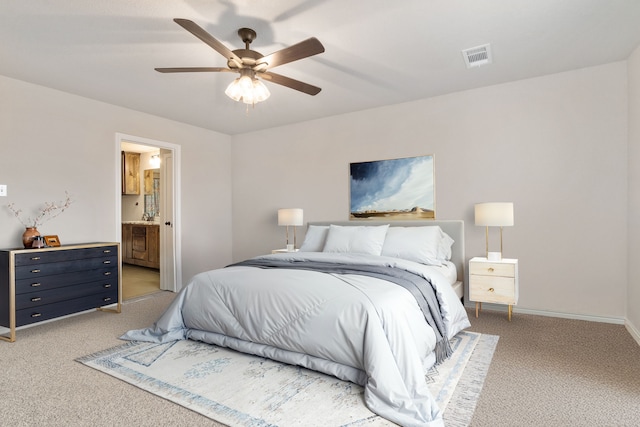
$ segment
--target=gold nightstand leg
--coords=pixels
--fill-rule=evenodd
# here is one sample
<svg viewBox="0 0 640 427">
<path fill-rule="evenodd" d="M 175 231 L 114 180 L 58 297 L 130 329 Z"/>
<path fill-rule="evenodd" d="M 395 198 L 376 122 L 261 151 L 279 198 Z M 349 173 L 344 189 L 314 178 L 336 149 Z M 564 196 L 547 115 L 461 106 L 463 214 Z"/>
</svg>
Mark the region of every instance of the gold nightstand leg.
<svg viewBox="0 0 640 427">
<path fill-rule="evenodd" d="M 512 315 L 512 305 L 509 305 L 508 308 L 508 320 L 511 321 Z"/>
<path fill-rule="evenodd" d="M 475 307 L 476 305 L 476 318 L 478 318 L 479 312 L 481 309 L 481 302 L 476 302 Z"/>
</svg>

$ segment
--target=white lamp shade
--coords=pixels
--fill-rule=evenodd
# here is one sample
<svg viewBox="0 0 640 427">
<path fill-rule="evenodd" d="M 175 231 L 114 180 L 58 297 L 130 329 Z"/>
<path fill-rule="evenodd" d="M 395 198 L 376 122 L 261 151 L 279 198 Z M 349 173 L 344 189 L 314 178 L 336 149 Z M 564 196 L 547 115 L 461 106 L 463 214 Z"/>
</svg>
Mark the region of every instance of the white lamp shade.
<svg viewBox="0 0 640 427">
<path fill-rule="evenodd" d="M 299 226 L 303 225 L 303 209 L 293 208 L 287 209 L 278 209 L 278 225 L 283 226 Z"/>
<path fill-rule="evenodd" d="M 514 216 L 513 203 L 509 202 L 491 202 L 489 203 L 480 203 L 475 205 L 475 225 L 480 226 L 514 226 Z"/>
</svg>

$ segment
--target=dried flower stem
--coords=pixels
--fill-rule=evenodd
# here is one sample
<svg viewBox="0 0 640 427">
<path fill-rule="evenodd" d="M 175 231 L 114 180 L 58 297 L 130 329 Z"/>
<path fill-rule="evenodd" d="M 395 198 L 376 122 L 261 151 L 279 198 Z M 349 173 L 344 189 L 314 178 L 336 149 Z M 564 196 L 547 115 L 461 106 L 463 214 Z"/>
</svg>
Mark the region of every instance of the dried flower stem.
<svg viewBox="0 0 640 427">
<path fill-rule="evenodd" d="M 22 217 L 22 209 L 16 209 L 14 203 L 7 204 L 7 207 L 22 224 L 26 227 L 37 227 L 50 220 L 56 217 L 66 210 L 73 202 L 68 192 L 65 191 L 66 198 L 64 202 L 45 202 L 43 207 L 35 217 Z"/>
</svg>

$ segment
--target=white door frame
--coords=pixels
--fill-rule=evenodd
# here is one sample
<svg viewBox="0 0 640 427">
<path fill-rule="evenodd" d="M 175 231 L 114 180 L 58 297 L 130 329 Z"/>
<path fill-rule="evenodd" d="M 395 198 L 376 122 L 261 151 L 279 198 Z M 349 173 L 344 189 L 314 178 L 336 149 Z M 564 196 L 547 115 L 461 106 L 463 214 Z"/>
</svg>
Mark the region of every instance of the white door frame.
<svg viewBox="0 0 640 427">
<path fill-rule="evenodd" d="M 173 206 L 174 256 L 174 280 L 170 281 L 174 284 L 172 291 L 177 292 L 182 288 L 182 268 L 181 245 L 181 187 L 180 183 L 181 179 L 181 166 L 180 146 L 172 143 L 120 133 L 116 133 L 115 138 L 115 148 L 114 152 L 115 168 L 115 204 L 116 242 L 122 242 L 122 229 L 121 225 L 122 217 L 121 207 L 122 189 L 121 154 L 121 142 L 128 142 L 143 145 L 152 146 L 172 150 L 173 154 Z"/>
</svg>

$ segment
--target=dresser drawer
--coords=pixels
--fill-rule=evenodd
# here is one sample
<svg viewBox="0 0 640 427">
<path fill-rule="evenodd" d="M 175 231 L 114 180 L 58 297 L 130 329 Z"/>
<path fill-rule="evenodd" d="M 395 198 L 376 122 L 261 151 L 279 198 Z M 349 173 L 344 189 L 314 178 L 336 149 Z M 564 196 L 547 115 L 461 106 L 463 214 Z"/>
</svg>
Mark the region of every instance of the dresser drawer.
<svg viewBox="0 0 640 427">
<path fill-rule="evenodd" d="M 505 277 L 499 277 L 475 275 L 471 274 L 470 277 L 469 289 L 470 293 L 470 300 L 475 301 L 479 301 L 491 303 L 512 304 L 517 304 L 516 295 L 515 278 Z"/>
<path fill-rule="evenodd" d="M 88 310 L 118 302 L 118 293 L 117 289 L 105 291 L 101 293 L 41 306 L 16 310 L 16 321 L 17 327 L 74 313 L 81 311 Z"/>
<path fill-rule="evenodd" d="M 61 275 L 72 272 L 80 271 L 84 271 L 113 266 L 117 268 L 118 262 L 117 254 L 113 256 L 103 256 L 96 258 L 83 259 L 58 262 L 15 266 L 15 279 L 17 280 L 42 277 L 52 275 Z"/>
<path fill-rule="evenodd" d="M 473 275 L 501 276 L 508 277 L 515 277 L 515 265 L 511 263 L 502 263 L 480 262 L 470 262 L 470 274 Z"/>
<path fill-rule="evenodd" d="M 46 263 L 53 263 L 57 262 L 91 258 L 117 256 L 117 246 L 104 246 L 100 247 L 85 248 L 66 250 L 39 250 L 35 252 L 21 253 L 15 254 L 14 262 L 16 267 L 26 265 L 34 265 Z"/>
<path fill-rule="evenodd" d="M 117 292 L 118 281 L 115 277 L 109 280 L 78 284 L 73 286 L 67 286 L 59 288 L 46 290 L 38 290 L 33 292 L 20 294 L 16 294 L 16 309 L 20 310 L 25 308 L 29 308 L 87 296 L 107 292 L 115 289 Z"/>
<path fill-rule="evenodd" d="M 95 242 L 40 249 L 12 249 L 0 250 L 0 326 L 8 328 L 8 332 L 4 331 L 0 332 L 0 340 L 11 342 L 16 341 L 16 331 L 18 327 L 97 308 L 114 305 L 105 310 L 116 313 L 121 313 L 120 276 L 120 243 L 101 243 Z"/>
<path fill-rule="evenodd" d="M 16 295 L 24 293 L 29 293 L 38 290 L 46 290 L 88 282 L 103 280 L 109 280 L 113 279 L 117 280 L 118 276 L 118 270 L 117 266 L 112 266 L 86 271 L 79 271 L 56 275 L 40 276 L 34 274 L 32 277 L 21 279 L 15 281 L 15 291 Z"/>
</svg>

